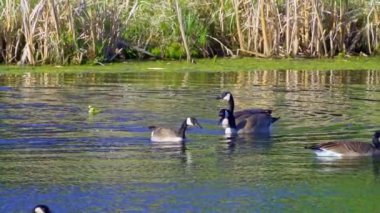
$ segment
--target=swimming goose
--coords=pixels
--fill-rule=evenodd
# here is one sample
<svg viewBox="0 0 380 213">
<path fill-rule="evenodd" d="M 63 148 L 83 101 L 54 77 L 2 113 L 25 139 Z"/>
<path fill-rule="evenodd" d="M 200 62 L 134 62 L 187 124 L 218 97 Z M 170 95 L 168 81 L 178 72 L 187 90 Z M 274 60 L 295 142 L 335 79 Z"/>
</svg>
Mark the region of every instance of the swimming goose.
<svg viewBox="0 0 380 213">
<path fill-rule="evenodd" d="M 226 91 L 221 94 L 221 95 L 216 98 L 228 101 L 229 105 L 229 110 L 234 113 L 234 117 L 235 117 L 237 123 L 238 123 L 253 115 L 257 116 L 256 120 L 263 120 L 263 121 L 264 122 L 269 122 L 271 125 L 279 119 L 278 117 L 272 117 L 271 115 L 272 111 L 273 110 L 256 108 L 252 109 L 247 109 L 235 112 L 234 109 L 234 99 L 231 93 L 231 92 Z M 266 127 L 269 129 L 270 125 Z M 264 120 L 268 120 L 266 121 L 264 121 Z M 260 115 L 263 114 L 265 115 Z"/>
<path fill-rule="evenodd" d="M 225 130 L 225 135 L 244 134 L 266 135 L 270 134 L 270 127 L 272 123 L 271 120 L 272 117 L 268 114 L 264 113 L 259 113 L 249 116 L 245 116 L 245 118 L 237 122 L 231 110 L 225 109 L 221 109 L 219 112 L 220 121 L 219 122 Z"/>
<path fill-rule="evenodd" d="M 151 135 L 151 141 L 158 142 L 165 142 L 163 141 L 172 142 L 179 142 L 183 141 L 186 137 L 185 138 L 185 133 L 188 126 L 197 126 L 201 128 L 203 128 L 201 126 L 196 119 L 192 117 L 187 117 L 182 123 L 181 127 L 177 130 L 170 128 L 153 126 L 149 126 L 149 130 L 150 128 L 152 130 Z"/>
<path fill-rule="evenodd" d="M 317 156 L 330 157 L 356 156 L 367 156 L 380 155 L 380 144 L 379 140 L 380 134 L 380 130 L 374 133 L 372 139 L 372 144 L 363 142 L 349 141 L 343 141 L 331 142 L 316 144 L 309 146 L 305 146 L 305 149 L 311 149 Z"/>
<path fill-rule="evenodd" d="M 40 205 L 42 204 L 35 206 L 33 209 L 33 213 L 49 213 L 51 212 L 48 206 L 44 205 Z"/>
</svg>

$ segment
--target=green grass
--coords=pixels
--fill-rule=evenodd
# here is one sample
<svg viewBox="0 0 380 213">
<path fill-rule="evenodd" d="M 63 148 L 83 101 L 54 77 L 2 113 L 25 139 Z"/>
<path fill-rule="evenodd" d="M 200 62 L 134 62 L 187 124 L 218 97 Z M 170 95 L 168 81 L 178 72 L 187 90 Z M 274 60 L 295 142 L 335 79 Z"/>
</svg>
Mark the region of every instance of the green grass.
<svg viewBox="0 0 380 213">
<path fill-rule="evenodd" d="M 347 59 L 269 59 L 247 58 L 231 59 L 227 58 L 219 59 L 198 59 L 196 64 L 191 64 L 184 61 L 132 61 L 121 63 L 109 64 L 105 64 L 105 66 L 87 65 L 61 66 L 53 66 L 49 65 L 41 66 L 0 66 L 0 73 L 45 72 L 67 72 L 71 73 L 96 72 L 107 72 L 118 73 L 127 72 L 160 71 L 170 72 L 193 71 L 211 72 L 230 71 L 274 70 L 358 70 L 380 70 L 380 57 L 370 57 L 366 58 L 360 57 L 354 57 Z"/>
</svg>

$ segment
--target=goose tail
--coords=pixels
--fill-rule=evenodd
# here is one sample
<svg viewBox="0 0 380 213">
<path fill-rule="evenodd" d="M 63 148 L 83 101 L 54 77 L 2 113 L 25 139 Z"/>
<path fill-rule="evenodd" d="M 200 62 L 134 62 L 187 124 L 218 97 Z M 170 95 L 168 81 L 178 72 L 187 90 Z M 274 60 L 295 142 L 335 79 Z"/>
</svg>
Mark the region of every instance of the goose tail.
<svg viewBox="0 0 380 213">
<path fill-rule="evenodd" d="M 305 149 L 317 150 L 321 150 L 319 145 L 317 144 L 313 144 L 309 146 L 304 146 Z"/>
<path fill-rule="evenodd" d="M 156 129 L 156 126 L 148 126 L 149 129 L 152 130 Z"/>
<path fill-rule="evenodd" d="M 276 121 L 280 119 L 280 117 L 272 117 L 271 119 L 271 123 L 275 123 Z"/>
</svg>

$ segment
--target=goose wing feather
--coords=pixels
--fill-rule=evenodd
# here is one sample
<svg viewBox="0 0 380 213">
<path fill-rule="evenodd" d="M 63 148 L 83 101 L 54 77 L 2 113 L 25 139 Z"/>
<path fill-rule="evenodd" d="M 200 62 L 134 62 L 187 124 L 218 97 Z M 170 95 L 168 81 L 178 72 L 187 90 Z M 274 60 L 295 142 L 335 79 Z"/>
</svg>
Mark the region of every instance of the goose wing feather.
<svg viewBox="0 0 380 213">
<path fill-rule="evenodd" d="M 267 133 L 270 131 L 270 127 L 272 122 L 272 118 L 270 115 L 263 113 L 256 113 L 258 114 L 253 114 L 249 116 L 243 116 L 237 119 L 236 118 L 237 127 L 238 131 L 242 133 Z"/>
<path fill-rule="evenodd" d="M 236 126 L 238 131 L 242 133 L 248 133 L 253 130 L 251 129 L 253 128 L 249 129 L 248 126 L 250 125 L 247 119 L 242 119 L 244 120 L 240 120 L 239 123 L 238 121 Z"/>
<path fill-rule="evenodd" d="M 249 116 L 254 114 L 258 114 L 262 113 L 266 114 L 271 115 L 272 111 L 267 109 L 264 109 L 255 108 L 251 109 L 247 109 L 234 112 L 235 119 L 236 118 L 243 116 Z"/>
<path fill-rule="evenodd" d="M 328 142 L 326 143 L 320 144 L 314 147 L 314 149 L 319 148 L 317 149 L 323 150 L 327 150 L 332 151 L 338 153 L 344 154 L 351 153 L 356 153 L 363 154 L 370 153 L 373 151 L 373 147 L 372 144 L 360 142 Z"/>
</svg>

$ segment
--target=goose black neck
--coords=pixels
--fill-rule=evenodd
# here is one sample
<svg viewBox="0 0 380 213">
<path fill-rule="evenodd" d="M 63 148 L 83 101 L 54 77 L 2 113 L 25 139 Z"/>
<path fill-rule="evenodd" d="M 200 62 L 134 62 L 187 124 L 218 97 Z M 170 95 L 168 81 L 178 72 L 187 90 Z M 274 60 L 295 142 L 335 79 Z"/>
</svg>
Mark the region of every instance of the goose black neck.
<svg viewBox="0 0 380 213">
<path fill-rule="evenodd" d="M 379 139 L 380 135 L 380 131 L 379 131 L 375 132 L 375 133 L 372 138 L 372 142 L 376 149 L 380 149 L 380 143 Z"/>
<path fill-rule="evenodd" d="M 232 128 L 236 129 L 236 125 L 235 118 L 233 114 L 233 112 L 232 110 L 228 117 L 228 120 L 230 128 Z"/>
<path fill-rule="evenodd" d="M 181 138 L 186 138 L 185 135 L 186 130 L 188 125 L 187 124 L 187 119 L 185 119 L 182 124 L 179 130 L 178 131 L 179 136 L 183 137 Z"/>
<path fill-rule="evenodd" d="M 234 99 L 232 95 L 233 94 L 230 94 L 229 105 L 229 109 L 233 114 L 234 110 Z"/>
</svg>

